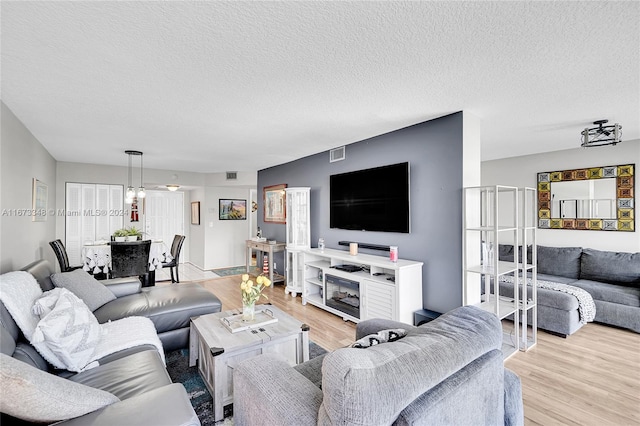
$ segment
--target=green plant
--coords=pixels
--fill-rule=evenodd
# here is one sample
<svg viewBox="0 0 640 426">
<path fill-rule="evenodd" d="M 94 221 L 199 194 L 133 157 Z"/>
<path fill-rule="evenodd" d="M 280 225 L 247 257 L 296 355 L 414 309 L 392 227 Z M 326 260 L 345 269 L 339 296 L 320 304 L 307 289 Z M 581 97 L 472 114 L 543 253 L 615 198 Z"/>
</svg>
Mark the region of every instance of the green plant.
<svg viewBox="0 0 640 426">
<path fill-rule="evenodd" d="M 125 228 L 124 228 L 114 231 L 113 236 L 116 237 L 125 237 L 129 235 L 129 231 Z"/>
<path fill-rule="evenodd" d="M 138 229 L 134 226 L 133 226 L 129 228 L 128 227 L 126 236 L 136 236 L 141 235 L 142 231 Z"/>
</svg>

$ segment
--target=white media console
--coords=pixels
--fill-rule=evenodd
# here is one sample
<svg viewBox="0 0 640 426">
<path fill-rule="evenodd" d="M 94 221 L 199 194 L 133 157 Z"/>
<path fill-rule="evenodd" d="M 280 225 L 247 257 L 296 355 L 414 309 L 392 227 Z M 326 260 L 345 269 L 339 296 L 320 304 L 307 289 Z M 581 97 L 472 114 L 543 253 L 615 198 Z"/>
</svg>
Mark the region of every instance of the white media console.
<svg viewBox="0 0 640 426">
<path fill-rule="evenodd" d="M 373 318 L 384 318 L 413 324 L 413 312 L 423 309 L 422 298 L 422 262 L 411 261 L 400 259 L 396 262 L 391 262 L 388 257 L 363 254 L 352 256 L 346 251 L 330 249 L 309 249 L 304 251 L 304 277 L 302 297 L 303 306 L 309 303 L 356 323 L 363 320 Z M 363 269 L 353 272 L 346 271 L 335 268 L 346 265 Z"/>
</svg>

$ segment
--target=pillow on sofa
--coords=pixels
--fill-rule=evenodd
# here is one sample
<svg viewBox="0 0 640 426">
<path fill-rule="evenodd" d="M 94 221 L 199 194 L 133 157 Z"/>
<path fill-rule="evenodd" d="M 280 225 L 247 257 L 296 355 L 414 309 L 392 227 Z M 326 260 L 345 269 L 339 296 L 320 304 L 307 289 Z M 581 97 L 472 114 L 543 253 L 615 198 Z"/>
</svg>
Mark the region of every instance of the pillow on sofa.
<svg viewBox="0 0 640 426">
<path fill-rule="evenodd" d="M 76 417 L 86 414 L 119 401 L 115 395 L 98 389 L 93 388 L 47 373 L 9 356 L 0 354 L 0 378 L 5 391 L 0 403 L 2 412 L 6 413 L 14 417 L 33 422 L 44 422 L 49 423 Z"/>
<path fill-rule="evenodd" d="M 95 279 L 92 275 L 81 269 L 70 272 L 55 274 L 51 276 L 53 283 L 56 287 L 66 288 L 83 300 L 92 312 L 103 305 L 115 299 L 115 295 L 105 286 Z"/>
<path fill-rule="evenodd" d="M 582 248 L 578 247 L 557 247 L 537 246 L 537 272 L 541 274 L 553 275 L 571 278 L 579 279 L 581 266 L 580 261 L 582 252 Z"/>
<path fill-rule="evenodd" d="M 365 348 L 373 346 L 379 344 L 389 342 L 393 342 L 398 340 L 407 335 L 407 331 L 404 329 L 390 329 L 388 330 L 382 330 L 375 334 L 371 334 L 363 337 L 355 342 L 350 346 L 353 348 Z"/>
<path fill-rule="evenodd" d="M 53 298 L 48 293 L 58 296 L 52 309 L 38 323 L 32 337 L 31 342 L 51 364 L 59 368 L 64 368 L 70 371 L 79 372 L 84 370 L 91 360 L 102 334 L 102 329 L 94 315 L 78 297 L 66 289 L 54 289 L 49 292 L 45 292 L 43 298 Z M 38 300 L 34 306 L 39 304 Z"/>
<path fill-rule="evenodd" d="M 499 244 L 498 248 L 499 260 L 502 261 L 513 262 L 514 260 L 514 247 L 513 245 L 503 244 Z"/>
<path fill-rule="evenodd" d="M 585 248 L 582 253 L 580 278 L 583 279 L 623 285 L 640 285 L 640 253 L 633 253 L 602 251 Z"/>
</svg>

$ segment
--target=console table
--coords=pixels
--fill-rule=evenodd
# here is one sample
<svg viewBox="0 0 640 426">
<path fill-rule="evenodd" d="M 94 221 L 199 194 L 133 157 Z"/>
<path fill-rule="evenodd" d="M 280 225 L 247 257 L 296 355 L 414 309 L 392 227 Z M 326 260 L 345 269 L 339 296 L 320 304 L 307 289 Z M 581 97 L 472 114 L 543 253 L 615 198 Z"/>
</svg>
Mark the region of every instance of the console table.
<svg viewBox="0 0 640 426">
<path fill-rule="evenodd" d="M 246 240 L 247 253 L 246 260 L 246 270 L 248 274 L 250 271 L 250 266 L 252 255 L 252 251 L 256 250 L 262 253 L 261 257 L 256 259 L 256 266 L 262 270 L 261 258 L 266 253 L 268 257 L 269 278 L 272 283 L 285 281 L 285 276 L 275 273 L 273 266 L 273 253 L 284 251 L 286 246 L 285 242 L 277 242 L 274 244 L 270 244 L 266 241 L 262 242 L 253 240 Z"/>
</svg>

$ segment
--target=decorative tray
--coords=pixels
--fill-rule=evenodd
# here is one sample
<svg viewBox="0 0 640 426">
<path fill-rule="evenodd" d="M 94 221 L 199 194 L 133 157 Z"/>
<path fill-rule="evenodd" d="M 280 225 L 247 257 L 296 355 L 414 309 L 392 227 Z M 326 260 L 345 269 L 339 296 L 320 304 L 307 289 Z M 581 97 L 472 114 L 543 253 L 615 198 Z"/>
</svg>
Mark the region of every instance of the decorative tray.
<svg viewBox="0 0 640 426">
<path fill-rule="evenodd" d="M 274 315 L 272 311 L 268 309 L 263 309 L 265 310 L 255 312 L 254 320 L 246 322 L 242 320 L 243 315 L 239 314 L 226 317 L 220 319 L 221 323 L 232 333 L 234 333 L 259 327 L 277 322 L 279 320 Z"/>
</svg>

